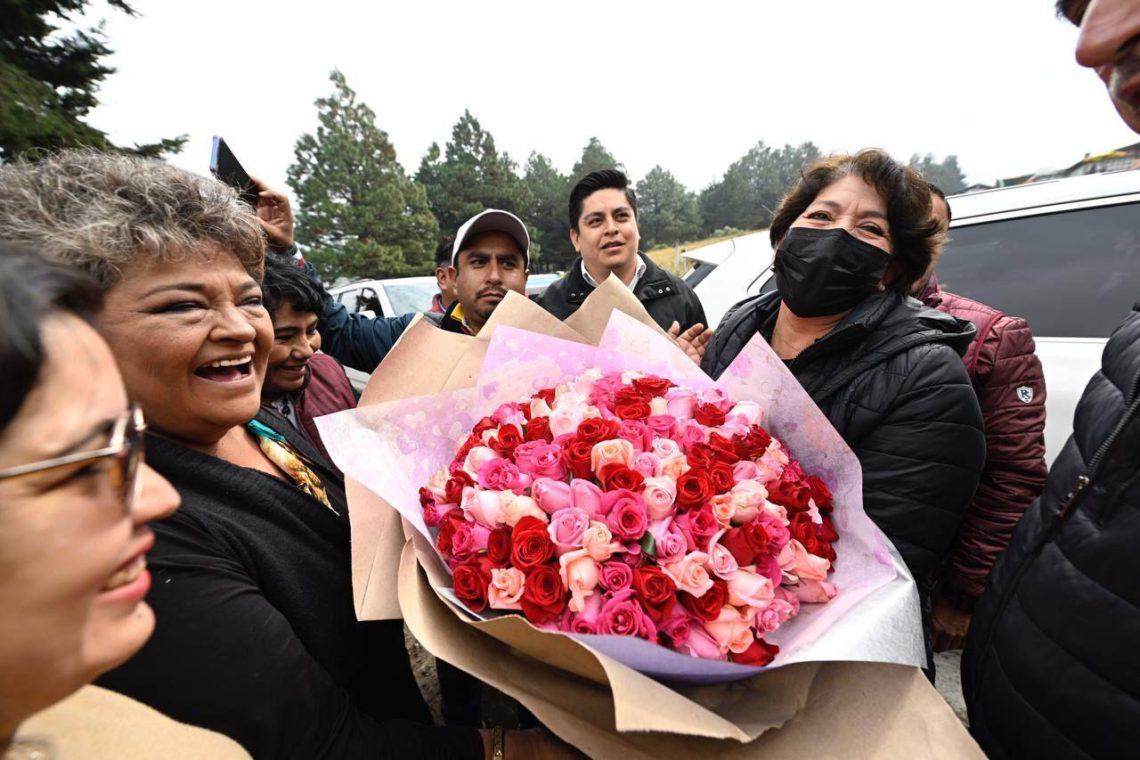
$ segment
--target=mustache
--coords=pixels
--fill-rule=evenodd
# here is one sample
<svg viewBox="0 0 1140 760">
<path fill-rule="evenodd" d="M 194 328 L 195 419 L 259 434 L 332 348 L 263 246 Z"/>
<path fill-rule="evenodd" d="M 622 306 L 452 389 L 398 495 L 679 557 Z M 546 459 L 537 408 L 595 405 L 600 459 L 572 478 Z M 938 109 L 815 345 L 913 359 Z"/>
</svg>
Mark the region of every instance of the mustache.
<svg viewBox="0 0 1140 760">
<path fill-rule="evenodd" d="M 1129 40 L 1121 49 L 1112 67 L 1112 72 L 1109 84 L 1110 93 L 1114 98 L 1118 98 L 1123 87 L 1140 73 L 1140 35 Z"/>
<path fill-rule="evenodd" d="M 495 287 L 487 288 L 481 290 L 476 293 L 476 298 L 481 298 L 490 295 L 497 295 L 505 298 L 506 294 L 506 289 Z"/>
</svg>

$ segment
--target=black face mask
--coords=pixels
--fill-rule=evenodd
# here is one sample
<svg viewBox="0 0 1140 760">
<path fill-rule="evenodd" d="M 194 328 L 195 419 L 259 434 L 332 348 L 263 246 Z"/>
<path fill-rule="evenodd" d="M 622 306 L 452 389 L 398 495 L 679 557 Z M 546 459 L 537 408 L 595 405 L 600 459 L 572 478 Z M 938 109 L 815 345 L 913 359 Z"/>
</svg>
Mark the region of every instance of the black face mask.
<svg viewBox="0 0 1140 760">
<path fill-rule="evenodd" d="M 826 229 L 791 228 L 785 236 L 777 251 L 773 264 L 778 292 L 782 300 L 796 316 L 813 317 L 833 315 L 848 311 L 876 290 L 890 260 L 890 255 L 878 247 L 859 240 L 842 228 Z"/>
</svg>

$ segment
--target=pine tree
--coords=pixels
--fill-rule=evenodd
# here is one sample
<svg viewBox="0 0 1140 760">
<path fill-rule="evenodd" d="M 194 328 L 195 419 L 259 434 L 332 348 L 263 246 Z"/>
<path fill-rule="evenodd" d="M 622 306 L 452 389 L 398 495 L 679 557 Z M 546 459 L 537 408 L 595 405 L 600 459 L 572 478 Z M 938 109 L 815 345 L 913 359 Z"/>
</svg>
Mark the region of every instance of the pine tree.
<svg viewBox="0 0 1140 760">
<path fill-rule="evenodd" d="M 58 34 L 59 24 L 82 12 L 90 0 L 0 0 L 0 160 L 10 160 L 32 149 L 58 149 L 83 146 L 106 150 L 121 150 L 149 157 L 178 152 L 186 140 L 185 136 L 124 149 L 114 146 L 103 133 L 84 121 L 97 102 L 96 94 L 100 83 L 115 70 L 100 61 L 111 52 L 104 40 L 102 26 L 65 35 Z M 109 5 L 134 17 L 135 11 L 123 0 L 108 0 Z"/>
<path fill-rule="evenodd" d="M 299 202 L 296 237 L 308 257 L 326 279 L 396 277 L 430 272 L 439 227 L 429 208 L 425 189 L 406 175 L 385 132 L 376 126 L 374 112 L 358 99 L 341 72 L 335 70 L 329 75 L 336 92 L 316 101 L 320 124 L 315 135 L 303 134 L 295 145 L 295 163 L 288 168 L 288 182 Z"/>
<path fill-rule="evenodd" d="M 947 155 L 942 162 L 937 162 L 932 154 L 928 153 L 923 156 L 915 153 L 910 160 L 910 166 L 920 172 L 928 182 L 935 184 L 948 195 L 958 193 L 966 187 L 965 176 L 960 167 L 956 155 Z"/>
<path fill-rule="evenodd" d="M 546 156 L 532 152 L 528 160 L 524 180 L 526 186 L 528 203 L 525 220 L 534 228 L 534 236 L 541 246 L 543 263 L 545 267 L 566 268 L 576 255 L 569 239 L 569 225 L 567 213 L 569 190 L 569 179 L 558 171 Z"/>
<path fill-rule="evenodd" d="M 820 151 L 813 143 L 807 142 L 797 146 L 786 145 L 780 149 L 771 148 L 761 141 L 746 154 L 729 167 L 721 180 L 707 187 L 700 195 L 700 207 L 706 233 L 726 228 L 752 230 L 767 227 L 780 200 L 800 176 L 803 167 L 820 156 Z"/>
<path fill-rule="evenodd" d="M 624 170 L 623 166 L 616 159 L 603 145 L 597 137 L 592 137 L 584 148 L 581 158 L 575 164 L 572 170 L 569 184 L 571 188 L 591 172 L 604 169 L 613 169 Z"/>
<path fill-rule="evenodd" d="M 701 227 L 700 211 L 695 194 L 691 193 L 669 172 L 657 164 L 636 186 L 639 214 L 638 224 L 641 237 L 641 247 L 646 250 L 657 245 L 670 245 L 694 238 L 699 234 Z"/>
</svg>

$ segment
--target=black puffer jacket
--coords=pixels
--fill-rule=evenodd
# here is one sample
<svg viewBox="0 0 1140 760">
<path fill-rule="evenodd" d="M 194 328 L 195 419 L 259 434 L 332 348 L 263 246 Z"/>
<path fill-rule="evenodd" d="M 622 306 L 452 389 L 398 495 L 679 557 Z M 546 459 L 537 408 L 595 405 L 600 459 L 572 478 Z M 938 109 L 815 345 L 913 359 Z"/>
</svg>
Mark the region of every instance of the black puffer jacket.
<svg viewBox="0 0 1140 760">
<path fill-rule="evenodd" d="M 662 269 L 643 254 L 638 254 L 647 266 L 633 293 L 656 323 L 667 331 L 673 322 L 677 321 L 683 331 L 698 323 L 707 326 L 704 310 L 693 289 L 677 276 Z M 582 261 L 579 256 L 571 265 L 566 275 L 549 286 L 537 300 L 540 305 L 559 319 L 565 319 L 576 311 L 585 299 L 594 289 L 582 276 Z"/>
<path fill-rule="evenodd" d="M 985 594 L 976 606 L 964 655 L 962 672 L 972 732 L 990 758 L 1042 758 L 1137 757 L 1140 736 L 1140 412 L 1140 304 L 1114 334 L 1104 351 L 1101 370 L 1089 383 L 1075 412 L 1074 431 L 1053 466 L 1044 491 L 1019 522 L 1010 544 L 992 570 Z M 1074 487 L 1083 474 L 1091 483 L 1082 490 Z"/>
<path fill-rule="evenodd" d="M 973 325 L 886 290 L 866 298 L 830 333 L 803 351 L 788 367 L 858 457 L 863 469 L 864 509 L 898 549 L 915 578 L 924 602 L 930 590 L 929 573 L 951 546 L 961 515 L 974 495 L 986 453 L 980 409 L 960 356 L 976 334 Z M 706 349 L 701 369 L 717 378 L 757 331 L 769 340 L 781 300 L 774 291 L 741 302 L 726 314 Z"/>
</svg>

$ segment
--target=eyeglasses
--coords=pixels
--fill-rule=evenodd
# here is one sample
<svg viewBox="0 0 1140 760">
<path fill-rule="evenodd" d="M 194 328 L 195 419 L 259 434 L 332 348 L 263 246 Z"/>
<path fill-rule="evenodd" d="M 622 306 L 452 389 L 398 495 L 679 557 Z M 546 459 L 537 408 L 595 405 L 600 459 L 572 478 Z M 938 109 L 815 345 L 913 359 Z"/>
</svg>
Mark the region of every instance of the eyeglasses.
<svg viewBox="0 0 1140 760">
<path fill-rule="evenodd" d="M 138 490 L 138 475 L 139 465 L 144 456 L 144 434 L 147 428 L 142 411 L 137 405 L 133 405 L 116 421 L 107 447 L 91 451 L 77 452 L 63 456 L 22 465 L 0 471 L 0 481 L 78 464 L 83 464 L 103 459 L 112 459 L 109 471 L 112 485 L 120 496 L 125 514 L 130 513 Z"/>
</svg>

